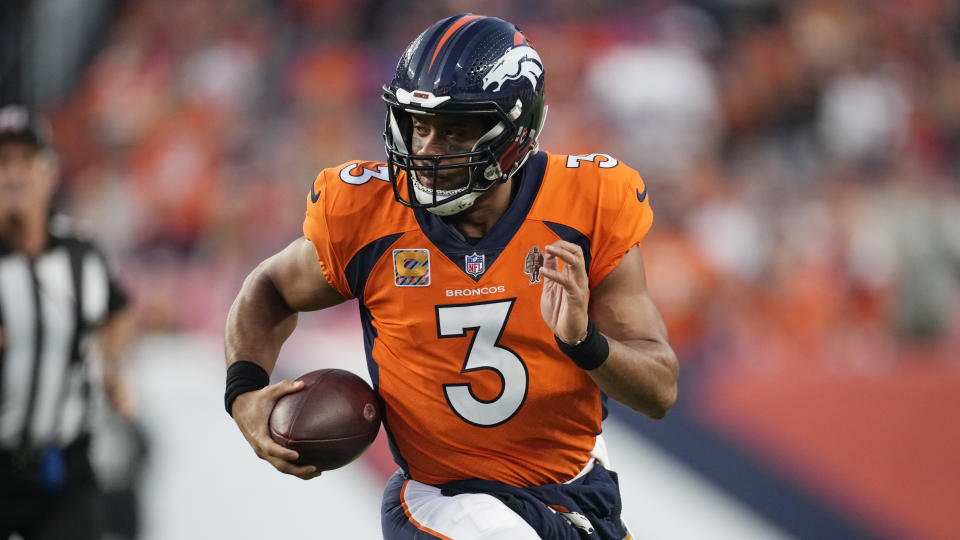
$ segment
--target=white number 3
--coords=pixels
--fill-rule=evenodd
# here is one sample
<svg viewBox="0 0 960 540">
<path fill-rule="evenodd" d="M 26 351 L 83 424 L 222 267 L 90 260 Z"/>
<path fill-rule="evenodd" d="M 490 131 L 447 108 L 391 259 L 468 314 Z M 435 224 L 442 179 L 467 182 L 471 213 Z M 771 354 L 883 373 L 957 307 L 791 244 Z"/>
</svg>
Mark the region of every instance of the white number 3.
<svg viewBox="0 0 960 540">
<path fill-rule="evenodd" d="M 582 161 L 595 162 L 599 156 L 602 160 L 596 165 L 600 168 L 612 168 L 618 165 L 618 160 L 607 154 L 601 153 L 592 153 L 585 155 L 571 155 L 567 157 L 566 168 L 579 168 Z"/>
<path fill-rule="evenodd" d="M 528 371 L 521 358 L 510 349 L 498 344 L 515 299 L 483 303 L 436 306 L 439 338 L 466 337 L 468 329 L 475 332 L 462 368 L 461 374 L 483 369 L 494 370 L 502 380 L 502 388 L 498 396 L 488 401 L 476 398 L 469 383 L 443 384 L 445 396 L 449 405 L 458 416 L 468 423 L 481 427 L 493 427 L 504 423 L 515 415 L 525 400 L 528 386 Z"/>
</svg>

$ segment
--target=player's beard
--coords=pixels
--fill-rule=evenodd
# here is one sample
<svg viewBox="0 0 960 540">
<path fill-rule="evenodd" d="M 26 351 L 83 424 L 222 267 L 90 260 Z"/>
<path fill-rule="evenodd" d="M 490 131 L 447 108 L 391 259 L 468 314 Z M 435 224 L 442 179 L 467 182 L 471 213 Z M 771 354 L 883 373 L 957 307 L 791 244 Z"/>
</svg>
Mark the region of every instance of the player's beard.
<svg viewBox="0 0 960 540">
<path fill-rule="evenodd" d="M 444 203 L 429 207 L 428 211 L 440 216 L 450 216 L 461 212 L 472 206 L 476 199 L 481 196 L 483 192 L 469 191 L 466 184 L 457 189 L 447 190 L 439 189 L 435 190 L 422 184 L 414 173 L 413 180 L 414 197 L 422 204 L 431 205 L 435 202 L 439 202 L 451 197 L 455 198 Z"/>
<path fill-rule="evenodd" d="M 461 185 L 457 187 L 446 189 L 442 187 L 436 187 L 435 181 L 428 181 L 429 183 L 422 181 L 419 175 L 415 174 L 413 180 L 417 198 L 422 203 L 432 203 L 435 196 L 437 202 L 449 197 L 466 192 L 466 185 Z M 443 186 L 444 182 L 441 181 L 440 186 Z"/>
<path fill-rule="evenodd" d="M 418 181 L 422 187 L 432 190 L 435 188 L 439 191 L 446 192 L 453 192 L 460 191 L 467 186 L 469 182 L 470 172 L 468 166 L 463 168 L 451 169 L 423 170 L 414 172 L 414 179 Z M 420 167 L 431 167 L 430 161 L 414 160 L 414 164 Z M 448 165 L 467 165 L 455 162 Z"/>
</svg>

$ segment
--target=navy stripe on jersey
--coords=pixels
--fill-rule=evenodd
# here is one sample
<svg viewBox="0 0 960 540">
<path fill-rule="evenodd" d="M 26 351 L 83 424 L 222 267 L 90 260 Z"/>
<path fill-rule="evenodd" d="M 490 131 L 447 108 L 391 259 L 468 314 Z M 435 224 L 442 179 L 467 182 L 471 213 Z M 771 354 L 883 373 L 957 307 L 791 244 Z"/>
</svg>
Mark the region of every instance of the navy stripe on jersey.
<svg viewBox="0 0 960 540">
<path fill-rule="evenodd" d="M 424 233 L 437 248 L 463 271 L 465 275 L 478 282 L 484 273 L 474 276 L 466 272 L 465 257 L 474 253 L 483 254 L 485 258 L 484 272 L 489 269 L 523 224 L 540 190 L 547 163 L 547 155 L 541 151 L 531 156 L 514 179 L 519 181 L 518 192 L 508 208 L 501 218 L 487 234 L 474 244 L 470 244 L 459 231 L 439 217 L 422 208 L 415 208 L 414 213 L 419 224 Z"/>
<path fill-rule="evenodd" d="M 362 302 L 363 295 L 367 280 L 373 268 L 387 250 L 404 234 L 396 233 L 382 237 L 369 243 L 362 248 L 353 256 L 344 269 L 344 275 L 353 295 Z"/>
<path fill-rule="evenodd" d="M 362 248 L 353 256 L 344 269 L 344 274 L 353 295 L 358 299 L 364 347 L 368 370 L 374 390 L 379 392 L 379 367 L 373 356 L 374 343 L 377 338 L 377 331 L 373 324 L 373 317 L 364 302 L 364 293 L 368 277 L 377 263 L 404 233 L 395 233 L 370 242 Z M 388 438 L 389 446 L 395 462 L 407 471 L 407 465 L 405 459 L 401 456 L 391 431 L 385 418 L 383 424 Z"/>
<path fill-rule="evenodd" d="M 586 272 L 589 276 L 591 261 L 591 242 L 589 238 L 578 230 L 563 224 L 554 222 L 545 222 L 546 225 L 563 240 L 579 245 L 583 252 Z"/>
<path fill-rule="evenodd" d="M 373 352 L 374 343 L 377 337 L 377 329 L 372 325 L 373 318 L 368 308 L 361 301 L 359 307 L 364 346 L 368 370 L 374 390 L 379 393 L 379 365 L 373 357 Z M 386 417 L 383 417 L 383 427 L 388 439 L 388 444 L 395 463 L 397 463 L 405 472 L 409 470 L 408 464 L 401 454 L 391 430 Z"/>
<path fill-rule="evenodd" d="M 583 251 L 586 273 L 589 274 L 591 263 L 591 243 L 589 238 L 578 230 L 563 224 L 554 222 L 545 222 L 546 225 L 563 240 L 579 245 Z M 608 398 L 605 393 L 601 393 L 601 418 L 605 420 L 609 413 L 607 402 Z"/>
<path fill-rule="evenodd" d="M 362 302 L 359 305 L 360 316 L 363 333 L 363 340 L 368 369 L 374 390 L 379 387 L 379 367 L 373 359 L 372 352 L 377 335 L 377 329 L 372 325 L 373 318 L 368 308 Z"/>
</svg>

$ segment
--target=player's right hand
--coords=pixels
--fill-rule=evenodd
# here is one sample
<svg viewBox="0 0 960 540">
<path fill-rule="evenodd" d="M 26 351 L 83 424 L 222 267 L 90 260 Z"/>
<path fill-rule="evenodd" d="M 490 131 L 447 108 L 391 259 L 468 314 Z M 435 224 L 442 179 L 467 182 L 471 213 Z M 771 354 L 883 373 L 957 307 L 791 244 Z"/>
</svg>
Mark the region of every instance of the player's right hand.
<svg viewBox="0 0 960 540">
<path fill-rule="evenodd" d="M 293 463 L 299 456 L 296 451 L 281 446 L 272 439 L 268 431 L 269 416 L 277 400 L 287 394 L 301 390 L 303 386 L 303 381 L 284 380 L 257 390 L 238 395 L 232 406 L 233 417 L 245 438 L 258 456 L 268 462 L 281 472 L 295 476 L 305 480 L 321 475 L 315 466 L 300 466 Z"/>
</svg>

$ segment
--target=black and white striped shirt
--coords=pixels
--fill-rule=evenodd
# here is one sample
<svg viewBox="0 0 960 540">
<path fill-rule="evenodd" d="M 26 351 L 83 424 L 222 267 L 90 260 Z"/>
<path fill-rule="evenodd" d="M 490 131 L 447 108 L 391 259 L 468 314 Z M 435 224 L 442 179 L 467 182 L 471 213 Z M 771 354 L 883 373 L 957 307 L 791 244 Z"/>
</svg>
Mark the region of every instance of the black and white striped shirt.
<svg viewBox="0 0 960 540">
<path fill-rule="evenodd" d="M 102 253 L 87 240 L 73 232 L 65 218 L 56 217 L 51 220 L 49 240 L 43 252 L 33 259 L 0 244 L 0 330 L 4 334 L 0 344 L 0 451 L 13 452 L 68 445 L 89 430 L 92 376 L 94 371 L 88 358 L 88 342 L 90 335 L 114 313 L 126 305 L 126 296 L 111 276 Z"/>
</svg>

